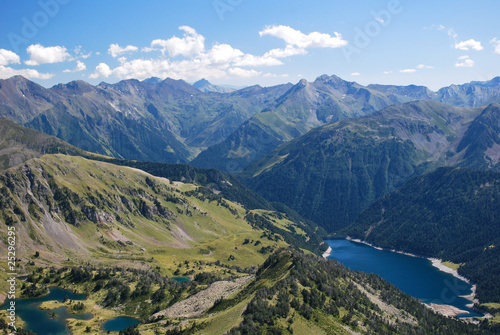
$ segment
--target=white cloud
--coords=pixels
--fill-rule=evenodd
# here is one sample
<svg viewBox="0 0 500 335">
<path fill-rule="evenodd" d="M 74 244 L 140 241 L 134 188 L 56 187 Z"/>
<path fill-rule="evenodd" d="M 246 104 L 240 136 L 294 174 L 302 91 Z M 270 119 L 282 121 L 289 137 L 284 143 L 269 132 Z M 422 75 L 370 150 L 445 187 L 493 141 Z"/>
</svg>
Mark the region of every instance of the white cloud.
<svg viewBox="0 0 500 335">
<path fill-rule="evenodd" d="M 117 44 L 112 44 L 109 46 L 108 53 L 114 58 L 115 58 L 120 55 L 126 53 L 130 52 L 134 52 L 138 50 L 138 47 L 132 45 L 128 45 L 125 47 L 121 47 Z"/>
<path fill-rule="evenodd" d="M 449 28 L 451 29 L 448 29 L 447 34 L 448 32 L 448 35 L 454 39 L 455 39 L 459 36 L 458 35 L 453 28 Z"/>
<path fill-rule="evenodd" d="M 132 78 L 142 80 L 154 76 L 161 78 L 169 77 L 174 79 L 195 80 L 199 79 L 200 77 L 210 79 L 227 77 L 227 65 L 221 65 L 213 66 L 199 59 L 193 59 L 177 61 L 170 61 L 166 59 L 133 59 L 135 60 L 126 61 L 112 71 L 114 75 L 121 79 L 128 79 Z"/>
<path fill-rule="evenodd" d="M 384 71 L 383 74 L 387 74 L 385 75 L 391 74 L 394 72 L 392 71 Z"/>
<path fill-rule="evenodd" d="M 97 65 L 94 73 L 89 76 L 89 78 L 93 79 L 101 77 L 105 77 L 106 78 L 110 76 L 113 72 L 108 65 L 104 63 L 101 63 Z"/>
<path fill-rule="evenodd" d="M 489 42 L 493 45 L 494 49 L 494 53 L 500 56 L 500 40 L 496 39 L 498 38 L 494 38 Z"/>
<path fill-rule="evenodd" d="M 203 59 L 210 64 L 228 64 L 236 61 L 240 59 L 244 54 L 241 50 L 234 48 L 227 44 L 215 44 L 209 52 L 204 55 Z"/>
<path fill-rule="evenodd" d="M 237 77 L 248 78 L 257 76 L 261 74 L 262 73 L 255 70 L 248 70 L 237 67 L 233 67 L 235 68 L 230 68 L 228 71 L 229 74 Z"/>
<path fill-rule="evenodd" d="M 30 59 L 24 63 L 31 66 L 34 66 L 49 63 L 56 63 L 63 62 L 71 60 L 71 56 L 67 51 L 65 47 L 57 46 L 48 47 L 44 47 L 39 44 L 31 45 L 27 48 L 27 51 L 30 55 Z"/>
<path fill-rule="evenodd" d="M 81 61 L 77 61 L 77 65 L 74 71 L 74 72 L 78 72 L 86 70 L 86 65 Z"/>
<path fill-rule="evenodd" d="M 290 76 L 287 74 L 281 74 L 281 75 L 270 73 L 266 73 L 262 74 L 263 77 L 270 78 L 275 78 L 279 77 L 282 78 L 286 78 Z"/>
<path fill-rule="evenodd" d="M 462 56 L 457 59 L 460 60 L 455 63 L 455 67 L 474 67 L 475 63 L 469 56 Z"/>
<path fill-rule="evenodd" d="M 128 59 L 124 57 L 118 57 L 124 50 L 133 51 L 140 50 L 136 47 L 128 46 L 123 48 L 117 45 L 110 45 L 108 52 L 118 59 L 119 65 L 113 69 L 104 63 L 100 63 L 90 78 L 107 77 L 113 75 L 120 79 L 127 79 L 131 78 L 144 79 L 154 76 L 161 78 L 169 77 L 174 79 L 197 80 L 201 78 L 213 79 L 233 77 L 248 78 L 258 76 L 272 77 L 277 75 L 270 73 L 263 73 L 253 67 L 274 66 L 283 64 L 282 58 L 298 55 L 308 54 L 306 48 L 328 47 L 330 48 L 344 46 L 348 42 L 343 40 L 340 35 L 332 36 L 316 32 L 306 35 L 297 30 L 284 26 L 267 27 L 259 36 L 268 35 L 279 36 L 287 41 L 287 45 L 283 48 L 272 49 L 261 55 L 247 53 L 228 44 L 216 43 L 210 47 L 205 46 L 205 37 L 197 33 L 195 29 L 187 26 L 182 26 L 178 28 L 184 32 L 182 37 L 174 36 L 168 39 L 156 39 L 151 42 L 149 47 L 139 49 L 143 52 L 159 51 L 163 54 L 157 58 L 153 56 L 150 58 Z"/>
<path fill-rule="evenodd" d="M 162 48 L 161 50 L 163 54 L 166 52 L 172 57 L 180 55 L 184 56 L 189 57 L 195 56 L 201 54 L 205 49 L 204 42 L 205 38 L 201 35 L 196 32 L 196 30 L 188 26 L 182 26 L 178 28 L 185 32 L 183 38 L 175 37 L 175 36 L 167 40 L 158 39 L 151 41 L 151 49 L 147 49 L 143 51 L 150 51 L 158 46 Z"/>
<path fill-rule="evenodd" d="M 437 26 L 437 30 L 441 30 L 445 29 L 445 26 L 441 24 Z"/>
<path fill-rule="evenodd" d="M 120 66 L 113 70 L 114 73 L 118 78 L 125 79 L 135 78 L 140 80 L 155 76 L 162 78 L 167 78 L 170 68 L 170 64 L 168 60 L 164 59 L 136 59 L 129 61 L 123 61 Z"/>
<path fill-rule="evenodd" d="M 72 72 L 78 72 L 86 70 L 86 64 L 81 61 L 77 61 L 77 63 L 76 68 L 72 70 L 68 69 L 64 70 L 63 72 L 67 73 Z"/>
<path fill-rule="evenodd" d="M 85 59 L 89 58 L 92 54 L 92 52 L 85 54 L 83 50 L 83 47 L 81 45 L 74 48 L 74 52 L 75 58 L 80 58 Z"/>
<path fill-rule="evenodd" d="M 434 67 L 429 65 L 419 64 L 418 66 L 417 64 L 417 69 L 433 69 Z"/>
<path fill-rule="evenodd" d="M 403 69 L 398 72 L 402 73 L 414 73 L 418 70 L 414 69 Z"/>
<path fill-rule="evenodd" d="M 156 48 L 152 47 L 144 47 L 140 50 L 143 52 L 151 52 L 157 50 Z"/>
<path fill-rule="evenodd" d="M 382 24 L 385 22 L 384 19 L 380 18 L 381 17 L 376 17 L 375 20 Z"/>
<path fill-rule="evenodd" d="M 264 54 L 264 57 L 281 58 L 290 57 L 290 56 L 307 54 L 307 50 L 306 50 L 302 48 L 298 48 L 291 45 L 287 45 L 284 49 L 279 48 L 273 49 L 269 51 Z"/>
<path fill-rule="evenodd" d="M 351 76 L 358 76 L 361 74 L 358 72 L 355 72 L 351 73 Z"/>
<path fill-rule="evenodd" d="M 265 56 L 267 55 L 261 56 L 256 56 L 249 54 L 245 54 L 242 58 L 234 63 L 234 65 L 239 66 L 248 66 L 252 67 L 263 66 L 272 66 L 281 65 L 284 63 L 283 62 L 273 57 Z"/>
<path fill-rule="evenodd" d="M 9 78 L 16 75 L 20 75 L 25 77 L 27 78 L 48 79 L 52 78 L 55 74 L 45 73 L 41 73 L 36 70 L 32 69 L 15 69 L 5 66 L 0 65 L 0 79 L 4 79 Z"/>
<path fill-rule="evenodd" d="M 19 64 L 20 62 L 20 57 L 15 53 L 9 50 L 4 49 L 0 49 L 0 66 L 11 64 Z"/>
<path fill-rule="evenodd" d="M 473 39 L 469 39 L 469 40 L 455 43 L 455 49 L 457 49 L 467 51 L 471 49 L 474 50 L 478 51 L 483 50 L 483 48 L 480 42 Z"/>
<path fill-rule="evenodd" d="M 313 32 L 307 35 L 298 30 L 292 28 L 288 26 L 281 25 L 277 26 L 270 26 L 259 32 L 260 36 L 270 35 L 284 40 L 289 45 L 295 46 L 302 49 L 313 48 L 338 48 L 347 45 L 347 41 L 342 39 L 342 35 L 336 32 L 335 33 L 335 37 L 325 33 Z"/>
</svg>

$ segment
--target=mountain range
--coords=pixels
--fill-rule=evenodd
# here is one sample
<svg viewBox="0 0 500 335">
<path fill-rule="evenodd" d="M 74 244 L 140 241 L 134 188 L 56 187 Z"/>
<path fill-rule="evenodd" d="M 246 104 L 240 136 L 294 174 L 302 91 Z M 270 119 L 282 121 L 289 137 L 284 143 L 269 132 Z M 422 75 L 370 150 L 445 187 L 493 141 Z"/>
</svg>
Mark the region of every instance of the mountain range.
<svg viewBox="0 0 500 335">
<path fill-rule="evenodd" d="M 268 103 L 288 89 L 291 84 L 267 88 L 256 86 L 226 94 L 211 92 L 204 93 L 184 81 L 168 79 L 160 82 L 153 80 L 148 81 L 126 80 L 112 85 L 104 83 L 96 86 L 80 81 L 56 85 L 48 90 L 20 76 L 0 81 L 0 116 L 6 117 L 20 124 L 55 136 L 82 149 L 102 154 L 123 158 L 150 161 L 175 162 L 187 162 L 201 150 L 222 140 L 252 115 L 260 111 Z"/>
<path fill-rule="evenodd" d="M 417 101 L 388 107 L 365 117 L 353 118 L 316 128 L 308 133 L 279 147 L 260 160 L 255 162 L 239 175 L 251 188 L 270 200 L 282 202 L 321 225 L 328 231 L 334 231 L 354 221 L 358 215 L 376 199 L 400 186 L 410 178 L 441 166 L 461 166 L 478 169 L 499 169 L 499 126 L 500 104 L 493 104 L 485 108 L 456 107 L 433 101 Z"/>
<path fill-rule="evenodd" d="M 451 261 L 463 275 L 477 283 L 479 297 L 491 313 L 497 313 L 498 291 L 498 172 L 500 168 L 500 79 L 450 86 L 434 92 L 423 86 L 362 85 L 325 75 L 309 81 L 264 88 L 257 85 L 229 92 L 204 80 L 191 85 L 181 80 L 151 78 L 143 81 L 131 80 L 93 86 L 80 80 L 46 89 L 20 76 L 0 81 L 0 216 L 6 226 L 15 226 L 20 241 L 19 273 L 30 273 L 21 293 L 26 296 L 42 295 L 46 283 L 71 287 L 90 293 L 87 311 L 97 315 L 114 310 L 126 315 L 137 315 L 147 323 L 140 330 L 152 334 L 154 329 L 173 333 L 276 333 L 304 333 L 305 329 L 325 333 L 373 332 L 390 333 L 475 333 L 488 332 L 489 322 L 476 329 L 436 316 L 377 277 L 352 273 L 339 265 L 316 258 L 328 247 L 320 238 L 328 233 L 357 237 L 379 245 Z M 198 296 L 209 295 L 194 302 L 205 307 L 195 319 L 188 316 L 185 323 L 160 319 Z M 229 280 L 247 285 L 231 296 L 213 294 L 209 286 Z M 194 282 L 178 286 L 165 278 L 180 275 L 190 277 Z M 100 327 L 96 320 L 70 325 L 77 334 L 86 327 Z M 60 270 L 50 270 L 54 264 L 64 265 Z"/>
<path fill-rule="evenodd" d="M 377 198 L 401 185 L 411 177 L 439 166 L 462 166 L 477 169 L 498 169 L 500 153 L 498 104 L 491 104 L 488 108 L 478 107 L 500 99 L 500 79 L 446 87 L 434 92 L 423 86 L 360 85 L 337 77 L 322 75 L 312 83 L 302 80 L 295 85 L 288 84 L 265 88 L 254 86 L 228 93 L 204 92 L 181 80 L 151 78 L 145 81 L 127 80 L 112 85 L 104 83 L 94 87 L 80 80 L 46 89 L 19 76 L 0 81 L 0 114 L 18 123 L 55 136 L 88 151 L 129 160 L 186 163 L 196 156 L 190 163 L 195 166 L 230 171 L 245 170 L 239 175 L 251 188 L 270 200 L 283 203 L 332 232 L 354 221 L 359 213 Z M 203 80 L 198 85 L 209 85 Z M 457 107 L 436 101 L 451 103 Z"/>
<path fill-rule="evenodd" d="M 256 160 L 261 158 L 279 145 L 304 134 L 315 127 L 354 117 L 368 115 L 391 105 L 417 100 L 436 100 L 457 106 L 476 107 L 499 101 L 500 81 L 498 77 L 486 82 L 474 82 L 446 87 L 434 92 L 423 86 L 360 85 L 334 76 L 322 75 L 313 82 L 302 80 L 295 85 L 287 84 L 267 88 L 253 86 L 227 93 L 219 93 L 221 89 L 207 89 L 215 86 L 203 79 L 193 86 L 182 80 L 150 78 L 141 82 L 136 80 L 126 80 L 113 84 L 100 83 L 97 87 L 79 80 L 47 89 L 20 76 L 0 81 L 0 116 L 6 117 L 20 124 L 55 136 L 82 149 L 119 158 L 176 163 L 188 163 L 205 168 L 215 168 L 225 171 L 240 171 Z"/>
<path fill-rule="evenodd" d="M 203 92 L 212 92 L 225 93 L 229 93 L 235 91 L 236 89 L 228 87 L 223 86 L 219 86 L 212 84 L 207 80 L 203 78 L 203 79 L 200 80 L 194 83 L 193 82 L 193 86 Z"/>
<path fill-rule="evenodd" d="M 423 86 L 410 85 L 406 86 L 374 85 L 363 86 L 356 83 L 343 80 L 336 76 L 322 75 L 313 82 L 302 80 L 265 109 L 248 120 L 222 142 L 214 145 L 198 155 L 192 162 L 193 165 L 204 167 L 214 167 L 221 170 L 230 171 L 240 171 L 256 160 L 262 157 L 280 144 L 287 142 L 304 134 L 313 128 L 348 118 L 363 116 L 371 114 L 391 105 L 417 100 L 433 100 L 461 107 L 477 107 L 500 101 L 500 76 L 486 82 L 474 82 L 462 85 L 453 85 L 434 92 Z"/>
</svg>

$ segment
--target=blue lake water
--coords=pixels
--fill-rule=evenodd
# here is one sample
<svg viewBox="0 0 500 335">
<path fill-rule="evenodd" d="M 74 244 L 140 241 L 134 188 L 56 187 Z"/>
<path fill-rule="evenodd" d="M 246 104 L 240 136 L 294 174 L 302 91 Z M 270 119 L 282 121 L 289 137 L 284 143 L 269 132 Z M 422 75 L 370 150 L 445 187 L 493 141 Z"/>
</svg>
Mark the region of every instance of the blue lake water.
<svg viewBox="0 0 500 335">
<path fill-rule="evenodd" d="M 71 291 L 59 288 L 49 288 L 49 294 L 41 297 L 28 299 L 16 299 L 16 315 L 26 322 L 25 330 L 31 330 L 39 335 L 66 335 L 71 334 L 67 326 L 67 319 L 70 318 L 81 320 L 90 320 L 93 316 L 89 313 L 76 315 L 69 313 L 66 307 L 62 307 L 52 310 L 42 310 L 38 308 L 42 302 L 55 300 L 62 302 L 66 296 L 71 300 L 84 300 L 87 296 L 83 294 L 75 294 Z M 136 325 L 140 323 L 138 319 L 127 317 L 119 317 L 104 322 L 103 326 L 103 330 L 108 331 L 120 331 Z M 7 300 L 0 307 L 0 309 L 8 309 L 11 300 Z M 48 312 L 54 313 L 58 316 L 52 320 Z"/>
<path fill-rule="evenodd" d="M 180 283 L 189 281 L 190 280 L 189 277 L 172 277 L 171 279 Z"/>
<path fill-rule="evenodd" d="M 141 323 L 140 322 L 140 321 L 134 318 L 128 317 L 118 317 L 104 322 L 102 329 L 105 331 L 120 331 L 129 328 L 130 326 L 134 326 Z"/>
<path fill-rule="evenodd" d="M 426 303 L 451 305 L 471 313 L 458 316 L 482 316 L 466 306 L 472 302 L 460 296 L 472 294 L 472 285 L 440 270 L 433 266 L 430 260 L 423 258 L 411 256 L 385 250 L 380 250 L 362 243 L 342 239 L 340 240 L 326 240 L 332 249 L 329 259 L 334 259 L 342 263 L 351 270 L 357 270 L 369 273 L 375 273 L 393 284 L 404 292 L 417 298 Z"/>
<path fill-rule="evenodd" d="M 27 299 L 16 299 L 16 315 L 26 322 L 25 330 L 31 330 L 39 335 L 65 335 L 69 334 L 69 330 L 67 326 L 67 319 L 71 318 L 88 320 L 93 316 L 90 314 L 85 314 L 75 315 L 68 312 L 66 307 L 61 307 L 50 311 L 44 310 L 40 310 L 38 307 L 42 302 L 54 300 L 62 302 L 65 296 L 72 300 L 84 300 L 86 295 L 80 294 L 75 294 L 68 290 L 57 288 L 50 288 L 49 294 L 42 297 Z M 0 309 L 7 309 L 11 301 L 7 299 Z M 48 312 L 53 312 L 57 314 L 57 318 L 53 319 L 49 316 Z"/>
</svg>

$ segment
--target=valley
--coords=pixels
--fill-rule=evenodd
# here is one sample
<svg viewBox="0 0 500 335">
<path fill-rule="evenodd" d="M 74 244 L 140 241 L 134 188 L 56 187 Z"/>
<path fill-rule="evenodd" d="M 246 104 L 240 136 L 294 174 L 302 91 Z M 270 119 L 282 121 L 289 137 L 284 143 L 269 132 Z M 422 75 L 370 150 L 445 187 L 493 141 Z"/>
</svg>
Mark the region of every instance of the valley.
<svg viewBox="0 0 500 335">
<path fill-rule="evenodd" d="M 394 0 L 305 2 L 297 0 L 102 1 L 37 0 L 33 1 L 3 1 L 0 5 L 0 263 L 0 335 L 500 335 L 500 1 L 405 1 Z"/>
<path fill-rule="evenodd" d="M 182 80 L 125 80 L 115 84 L 91 85 L 81 81 L 44 88 L 20 76 L 0 81 L 0 217 L 5 229 L 0 231 L 0 250 L 7 254 L 7 227 L 15 227 L 18 243 L 16 251 L 18 297 L 38 299 L 56 287 L 86 296 L 81 300 L 57 298 L 43 302 L 40 308 L 70 334 L 107 333 L 104 322 L 125 316 L 141 322 L 120 334 L 310 334 L 403 334 L 492 334 L 498 332 L 498 239 L 499 127 L 498 80 L 470 83 L 433 92 L 422 86 L 361 85 L 333 76 L 320 76 L 314 81 L 268 87 L 253 86 L 236 90 L 222 88 L 203 81 L 193 86 Z M 320 257 L 330 245 L 321 238 L 328 235 L 358 238 L 378 246 L 441 259 L 456 265 L 458 272 L 477 285 L 478 307 L 493 315 L 492 319 L 475 313 L 469 323 L 438 314 L 401 290 L 378 276 L 355 271 L 338 262 Z M 32 322 L 19 316 L 19 326 L 28 335 Z M 7 272 L 0 272 L 1 286 L 6 289 Z"/>
</svg>

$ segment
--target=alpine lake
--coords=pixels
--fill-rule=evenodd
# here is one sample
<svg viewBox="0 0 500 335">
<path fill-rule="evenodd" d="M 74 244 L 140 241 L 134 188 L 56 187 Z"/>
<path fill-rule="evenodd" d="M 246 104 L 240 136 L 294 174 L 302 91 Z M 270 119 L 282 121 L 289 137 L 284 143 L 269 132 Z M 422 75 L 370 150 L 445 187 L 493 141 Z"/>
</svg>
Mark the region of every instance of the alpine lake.
<svg viewBox="0 0 500 335">
<path fill-rule="evenodd" d="M 447 305 L 455 307 L 465 312 L 455 316 L 458 317 L 473 317 L 483 316 L 467 306 L 472 302 L 464 297 L 472 293 L 472 285 L 467 282 L 436 268 L 429 259 L 409 255 L 373 247 L 365 244 L 345 239 L 326 240 L 332 250 L 327 259 L 335 259 L 350 269 L 379 275 L 403 291 L 427 304 Z"/>
<path fill-rule="evenodd" d="M 61 307 L 51 310 L 43 310 L 39 308 L 40 304 L 47 301 L 57 301 L 62 302 L 66 296 L 70 300 L 78 301 L 86 299 L 86 295 L 82 294 L 76 294 L 68 290 L 59 288 L 49 288 L 49 294 L 41 297 L 25 299 L 16 299 L 16 315 L 26 322 L 25 330 L 30 330 L 40 335 L 64 335 L 71 334 L 67 325 L 67 319 L 71 318 L 81 320 L 87 320 L 92 319 L 93 315 L 89 313 L 83 314 L 71 314 L 66 307 Z M 120 331 L 141 322 L 136 319 L 128 317 L 119 317 L 104 322 L 102 329 L 105 331 Z M 7 309 L 11 300 L 7 300 L 0 307 L 2 309 Z"/>
<path fill-rule="evenodd" d="M 472 285 L 448 273 L 444 272 L 433 266 L 429 259 L 409 255 L 373 247 L 365 244 L 345 239 L 326 240 L 332 250 L 327 258 L 336 260 L 353 270 L 376 274 L 390 282 L 404 292 L 418 299 L 427 304 L 448 305 L 453 306 L 465 312 L 455 317 L 473 317 L 482 315 L 468 307 L 471 301 L 463 297 L 472 294 Z M 93 317 L 91 313 L 81 314 L 70 314 L 65 306 L 52 310 L 42 310 L 38 307 L 42 302 L 54 300 L 62 302 L 65 297 L 74 301 L 83 300 L 87 297 L 83 294 L 76 294 L 68 290 L 57 288 L 50 288 L 48 295 L 29 299 L 16 299 L 16 314 L 26 322 L 25 330 L 31 330 L 40 335 L 63 335 L 70 334 L 67 324 L 67 319 L 89 320 Z M 102 331 L 119 331 L 140 323 L 137 319 L 126 317 L 119 317 L 103 322 Z M 7 309 L 10 300 L 6 300 L 0 309 Z M 180 282 L 190 279 L 181 277 L 171 278 Z"/>
</svg>

